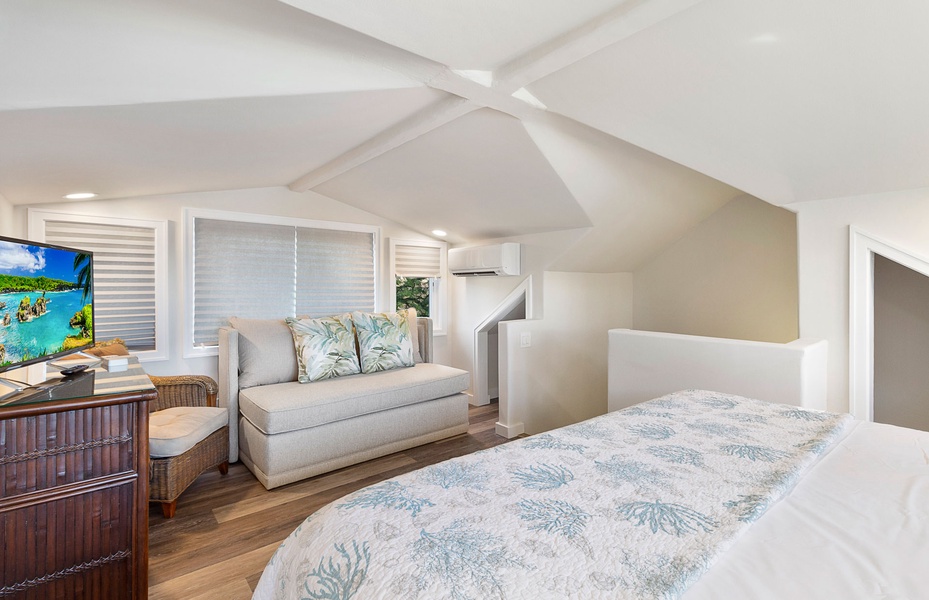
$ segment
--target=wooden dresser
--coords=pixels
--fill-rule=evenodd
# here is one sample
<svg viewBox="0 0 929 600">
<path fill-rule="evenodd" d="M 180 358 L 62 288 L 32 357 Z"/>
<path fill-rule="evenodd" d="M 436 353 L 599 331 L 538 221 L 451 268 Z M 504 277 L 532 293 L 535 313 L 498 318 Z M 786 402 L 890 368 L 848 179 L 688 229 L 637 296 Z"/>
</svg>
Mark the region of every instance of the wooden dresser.
<svg viewBox="0 0 929 600">
<path fill-rule="evenodd" d="M 73 398 L 76 388 L 53 391 L 39 399 L 27 398 L 0 407 L 0 587 L 0 598 L 35 598 L 130 599 L 147 598 L 148 525 L 148 402 L 156 397 L 155 389 L 136 362 L 124 373 L 90 372 L 92 392 Z"/>
</svg>

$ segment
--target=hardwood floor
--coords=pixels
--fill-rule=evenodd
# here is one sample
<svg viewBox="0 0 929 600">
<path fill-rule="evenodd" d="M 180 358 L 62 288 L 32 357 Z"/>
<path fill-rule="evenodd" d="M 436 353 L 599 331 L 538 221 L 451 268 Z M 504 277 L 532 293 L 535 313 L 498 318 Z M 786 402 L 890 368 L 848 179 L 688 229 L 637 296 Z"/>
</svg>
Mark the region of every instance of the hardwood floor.
<svg viewBox="0 0 929 600">
<path fill-rule="evenodd" d="M 324 505 L 348 493 L 391 477 L 451 458 L 508 442 L 494 433 L 494 425 L 498 418 L 498 405 L 493 403 L 482 407 L 469 407 L 470 426 L 468 433 L 422 446 L 268 491 L 263 487 L 241 463 L 231 464 L 228 475 L 223 477 L 215 470 L 201 476 L 179 499 L 174 519 L 164 519 L 159 504 L 150 504 L 149 595 L 150 600 L 249 600 L 264 567 L 279 544 L 310 514 Z"/>
</svg>

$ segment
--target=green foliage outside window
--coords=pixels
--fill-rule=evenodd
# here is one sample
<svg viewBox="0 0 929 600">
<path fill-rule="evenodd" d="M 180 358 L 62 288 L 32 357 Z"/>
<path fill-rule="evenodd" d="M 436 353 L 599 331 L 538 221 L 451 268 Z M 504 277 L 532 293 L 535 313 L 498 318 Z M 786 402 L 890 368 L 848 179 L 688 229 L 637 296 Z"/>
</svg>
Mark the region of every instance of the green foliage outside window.
<svg viewBox="0 0 929 600">
<path fill-rule="evenodd" d="M 408 278 L 396 276 L 396 304 L 398 310 L 409 308 L 414 308 L 418 316 L 429 317 L 430 293 L 430 282 L 429 278 Z"/>
</svg>

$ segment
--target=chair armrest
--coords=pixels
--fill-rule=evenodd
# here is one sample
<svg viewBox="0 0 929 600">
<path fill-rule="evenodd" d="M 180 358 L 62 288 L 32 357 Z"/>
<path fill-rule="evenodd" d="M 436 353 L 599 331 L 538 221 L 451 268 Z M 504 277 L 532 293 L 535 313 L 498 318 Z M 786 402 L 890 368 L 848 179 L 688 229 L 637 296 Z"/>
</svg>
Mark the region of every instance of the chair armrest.
<svg viewBox="0 0 929 600">
<path fill-rule="evenodd" d="M 158 399 L 150 404 L 149 408 L 151 412 L 168 408 L 182 406 L 216 406 L 217 393 L 218 389 L 217 383 L 210 377 L 202 375 L 183 375 L 179 376 L 154 376 L 150 377 L 158 392 Z"/>
</svg>

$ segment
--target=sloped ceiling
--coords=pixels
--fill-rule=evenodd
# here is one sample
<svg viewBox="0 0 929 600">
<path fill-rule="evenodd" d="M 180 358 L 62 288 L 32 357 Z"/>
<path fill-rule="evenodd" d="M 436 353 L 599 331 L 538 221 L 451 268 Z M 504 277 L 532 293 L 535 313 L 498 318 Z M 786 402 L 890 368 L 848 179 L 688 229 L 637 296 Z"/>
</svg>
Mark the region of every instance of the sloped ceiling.
<svg viewBox="0 0 929 600">
<path fill-rule="evenodd" d="M 929 186 L 929 83 L 923 58 L 929 55 L 929 5 L 921 0 L 899 0 L 892 8 L 861 0 L 592 0 L 579 4 L 553 0 L 404 0 L 398 3 L 375 0 L 4 0 L 0 12 L 0 195 L 17 205 L 59 201 L 68 192 L 91 190 L 106 198 L 282 185 L 297 191 L 313 190 L 427 233 L 436 226 L 449 230 L 452 243 L 571 228 L 589 230 L 558 263 L 564 269 L 628 270 L 743 190 L 774 204 Z"/>
<path fill-rule="evenodd" d="M 490 109 L 481 109 L 456 119 L 317 187 L 314 191 L 374 213 L 381 213 L 386 205 L 394 219 L 403 222 L 408 214 L 432 223 L 436 228 L 447 227 L 452 230 L 453 241 L 490 237 L 494 238 L 591 226 L 591 222 L 556 172 L 552 168 L 518 119 Z M 492 222 L 488 222 L 486 206 L 492 206 Z"/>
</svg>

